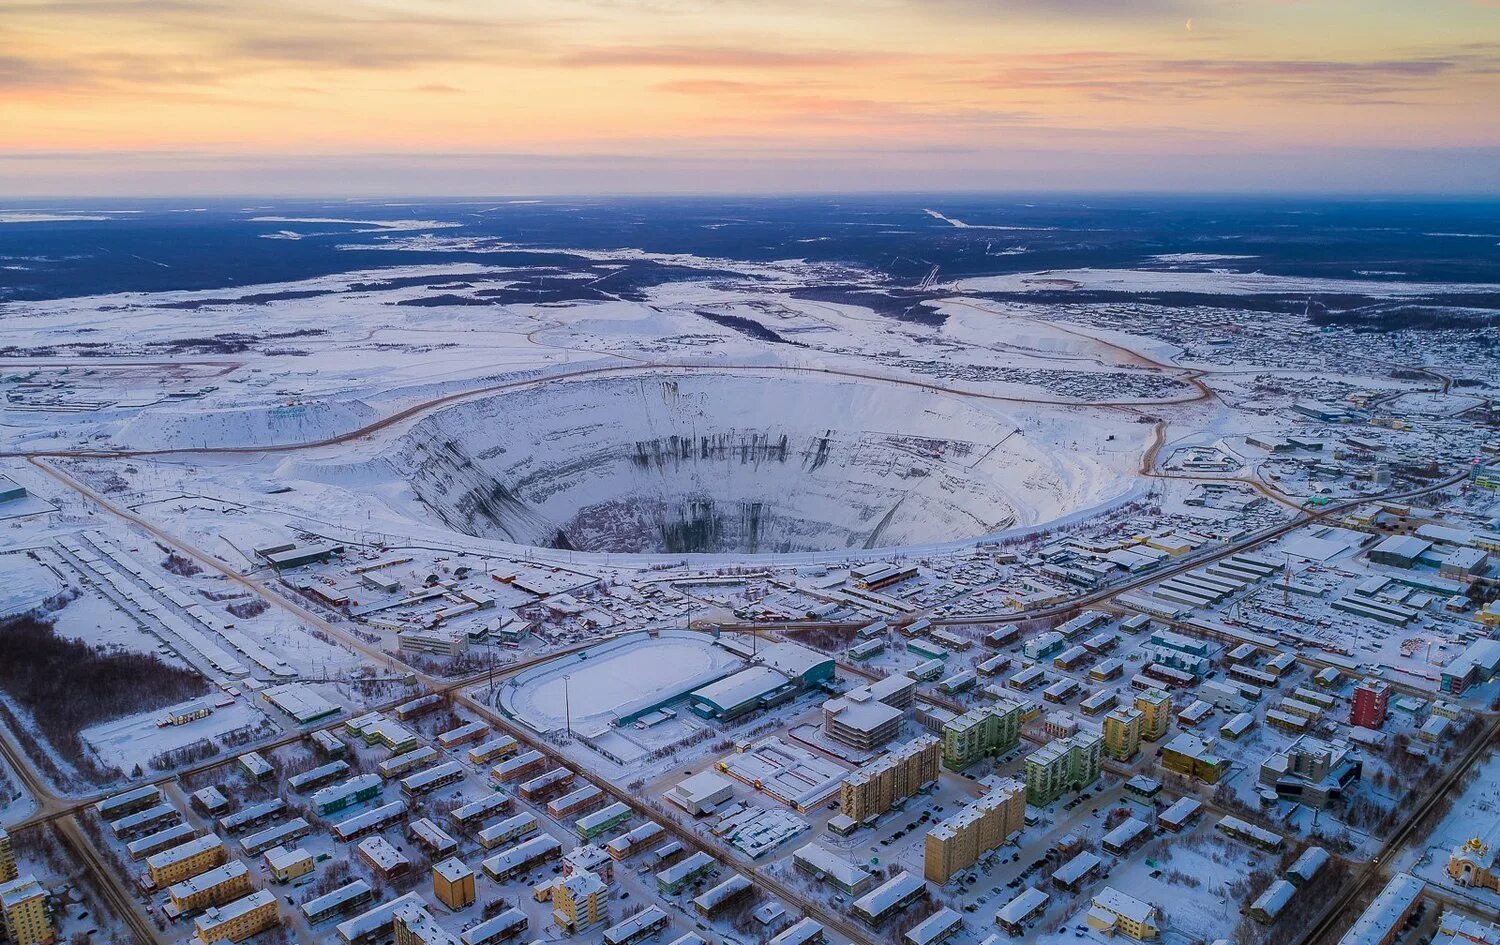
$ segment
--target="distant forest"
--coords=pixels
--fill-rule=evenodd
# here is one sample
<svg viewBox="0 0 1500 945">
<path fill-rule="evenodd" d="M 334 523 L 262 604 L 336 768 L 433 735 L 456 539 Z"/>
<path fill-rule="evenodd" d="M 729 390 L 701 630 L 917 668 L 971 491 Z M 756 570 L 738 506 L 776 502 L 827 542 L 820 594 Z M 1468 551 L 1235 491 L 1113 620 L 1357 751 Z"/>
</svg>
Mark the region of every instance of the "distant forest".
<svg viewBox="0 0 1500 945">
<path fill-rule="evenodd" d="M 47 618 L 28 614 L 0 620 L 0 688 L 20 707 L 30 713 L 43 736 L 66 759 L 75 762 L 86 755 L 79 732 L 96 723 L 186 701 L 207 691 L 207 682 L 194 671 L 166 663 L 153 654 L 96 646 L 60 636 Z"/>
<path fill-rule="evenodd" d="M 1491 312 L 1475 309 L 1412 304 L 1378 305 L 1335 311 L 1316 303 L 1309 303 L 1308 308 L 1309 319 L 1313 325 L 1349 327 L 1359 332 L 1470 330 L 1500 327 L 1500 311 Z"/>
</svg>

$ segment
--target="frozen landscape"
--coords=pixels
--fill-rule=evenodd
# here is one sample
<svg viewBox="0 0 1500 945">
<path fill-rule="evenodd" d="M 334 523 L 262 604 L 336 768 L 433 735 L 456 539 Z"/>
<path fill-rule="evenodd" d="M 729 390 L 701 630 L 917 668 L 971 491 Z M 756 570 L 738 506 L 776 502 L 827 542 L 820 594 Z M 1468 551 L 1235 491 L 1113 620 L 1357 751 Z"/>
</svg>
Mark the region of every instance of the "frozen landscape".
<svg viewBox="0 0 1500 945">
<path fill-rule="evenodd" d="M 1170 945 L 1500 945 L 1495 736 L 1500 732 L 1500 280 L 1490 203 L 1114 198 L 1089 201 L 917 196 L 714 200 L 338 201 L 63 204 L 0 210 L 0 848 L 26 866 L 50 930 L 67 942 L 531 942 L 686 945 L 1164 941 Z"/>
</svg>

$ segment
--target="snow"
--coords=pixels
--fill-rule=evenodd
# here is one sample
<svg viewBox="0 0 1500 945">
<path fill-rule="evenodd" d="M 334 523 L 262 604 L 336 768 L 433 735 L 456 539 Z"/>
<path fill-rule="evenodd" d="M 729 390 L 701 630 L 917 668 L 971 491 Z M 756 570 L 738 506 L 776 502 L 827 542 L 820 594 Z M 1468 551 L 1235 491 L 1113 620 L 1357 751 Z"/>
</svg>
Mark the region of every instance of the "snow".
<svg viewBox="0 0 1500 945">
<path fill-rule="evenodd" d="M 43 601 L 62 590 L 63 586 L 56 574 L 23 553 L 0 554 L 0 617 L 12 615 L 30 610 L 40 605 Z"/>
<path fill-rule="evenodd" d="M 526 671 L 509 680 L 498 700 L 508 713 L 541 732 L 563 728 L 570 707 L 573 728 L 587 733 L 607 729 L 621 710 L 643 702 L 653 702 L 697 687 L 742 665 L 738 657 L 715 645 L 709 636 L 685 631 L 664 631 L 658 639 L 638 633 Z"/>
<path fill-rule="evenodd" d="M 1106 269 L 1071 269 L 977 277 L 958 280 L 948 286 L 956 291 L 1026 293 L 1031 292 L 1079 291 L 1133 293 L 1139 294 L 1169 292 L 1221 295 L 1284 294 L 1346 294 L 1385 298 L 1417 297 L 1438 294 L 1493 293 L 1500 290 L 1500 285 L 1480 283 L 1429 283 L 1281 276 L 1262 273 L 1240 273 L 1227 271 L 1195 272 Z"/>
<path fill-rule="evenodd" d="M 215 709 L 208 717 L 179 725 L 158 727 L 156 722 L 165 715 L 165 710 L 156 710 L 116 719 L 83 730 L 82 737 L 106 764 L 128 772 L 138 763 L 144 768 L 149 759 L 165 752 L 174 750 L 204 739 L 217 741 L 230 732 L 264 725 L 267 719 L 260 710 L 243 699 L 239 699 L 229 706 Z"/>
<path fill-rule="evenodd" d="M 455 530 L 527 544 L 548 545 L 561 532 L 575 549 L 619 552 L 811 551 L 936 543 L 1049 522 L 1116 499 L 1129 492 L 1132 455 L 1105 447 L 1106 437 L 1133 431 L 1061 410 L 1036 410 L 1029 417 L 996 404 L 878 380 L 825 379 L 816 373 L 758 376 L 752 371 L 570 382 L 466 402 L 437 412 L 420 423 L 378 465 L 300 463 L 296 475 L 338 485 L 365 483 L 381 471 L 407 479 L 416 497 Z"/>
</svg>

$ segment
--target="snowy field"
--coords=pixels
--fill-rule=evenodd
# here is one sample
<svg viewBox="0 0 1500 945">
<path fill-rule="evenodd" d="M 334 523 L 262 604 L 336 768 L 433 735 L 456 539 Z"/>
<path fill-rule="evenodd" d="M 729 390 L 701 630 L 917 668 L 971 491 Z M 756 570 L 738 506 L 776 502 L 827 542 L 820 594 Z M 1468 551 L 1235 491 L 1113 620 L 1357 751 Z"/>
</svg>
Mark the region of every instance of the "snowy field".
<svg viewBox="0 0 1500 945">
<path fill-rule="evenodd" d="M 128 772 L 138 763 L 145 769 L 147 760 L 204 740 L 219 744 L 225 735 L 232 732 L 261 731 L 268 733 L 276 731 L 259 709 L 241 697 L 228 706 L 215 709 L 208 717 L 176 725 L 158 726 L 158 722 L 170 713 L 164 709 L 113 720 L 84 730 L 81 736 L 104 763 Z"/>
</svg>

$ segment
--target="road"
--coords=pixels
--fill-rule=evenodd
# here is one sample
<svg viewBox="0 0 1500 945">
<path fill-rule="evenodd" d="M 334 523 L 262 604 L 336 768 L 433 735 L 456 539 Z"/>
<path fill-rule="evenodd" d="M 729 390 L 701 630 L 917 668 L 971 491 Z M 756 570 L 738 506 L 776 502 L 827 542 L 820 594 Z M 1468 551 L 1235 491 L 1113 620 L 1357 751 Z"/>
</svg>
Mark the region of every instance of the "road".
<svg viewBox="0 0 1500 945">
<path fill-rule="evenodd" d="M 444 680 L 416 670 L 342 627 L 117 504 L 45 460 L 47 453 L 26 456 L 34 467 L 106 511 L 288 613 L 396 673 L 411 674 L 431 690 L 445 692 L 500 731 L 507 732 L 561 764 L 568 760 L 463 690 L 488 676 L 487 671 L 459 681 Z M 8 738 L 0 738 L 0 747 L 40 806 L 35 820 L 53 820 L 62 837 L 142 943 L 162 942 L 154 928 L 136 911 L 133 891 L 104 866 L 75 819 L 81 804 L 69 804 L 52 793 Z M 942 618 L 935 623 L 978 625 L 1009 622 L 1058 614 L 1102 601 L 1272 540 L 1308 523 L 1339 514 L 1377 498 L 1399 500 L 1434 492 L 1463 480 L 1461 474 L 1433 484 L 1385 496 L 1367 497 L 1307 513 L 1236 543 L 1198 555 L 1188 555 L 1163 570 L 1046 610 L 984 618 Z M 792 904 L 853 942 L 874 944 L 869 931 L 805 896 L 731 850 L 708 841 L 620 787 L 584 770 L 580 776 L 642 815 L 658 821 L 686 845 L 732 863 L 764 891 Z M 419 404 L 353 432 L 322 441 L 271 447 L 110 452 L 72 455 L 125 456 L 152 453 L 251 453 L 286 452 L 357 439 L 452 402 L 518 386 L 641 370 L 637 368 L 597 368 L 539 381 L 515 382 L 486 389 L 456 393 Z M 1443 778 L 1385 846 L 1388 853 L 1399 849 L 1421 817 L 1448 791 L 1478 755 L 1477 748 Z M 1368 864 L 1348 891 L 1333 904 L 1304 942 L 1314 943 L 1361 891 L 1380 876 L 1378 864 Z M 876 379 L 942 393 L 1010 401 L 1018 400 L 973 392 L 956 391 L 920 382 Z M 1493 721 L 1480 744 L 1500 730 L 1500 719 Z M 863 375 L 829 369 L 820 373 L 872 379 Z M 296 732 L 270 744 L 285 743 L 304 737 Z M 504 671 L 513 672 L 520 668 L 512 663 Z M 722 372 L 733 368 L 702 368 Z"/>
<path fill-rule="evenodd" d="M 1202 401 L 1212 394 L 1196 387 L 1192 395 L 1174 399 L 1081 401 L 1072 399 L 1007 396 L 910 379 L 839 368 L 779 365 L 708 365 L 661 362 L 644 362 L 637 364 L 583 368 L 536 378 L 526 378 L 483 386 L 426 399 L 347 432 L 315 440 L 257 446 L 192 447 L 37 450 L 0 451 L 0 458 L 132 458 L 153 456 L 279 454 L 332 446 L 359 440 L 453 404 L 505 392 L 544 387 L 576 380 L 620 376 L 704 373 L 709 374 L 795 374 L 818 375 L 893 385 L 943 395 L 991 402 L 1090 408 L 1153 407 Z"/>
<path fill-rule="evenodd" d="M 1313 510 L 1303 510 L 1298 516 L 1250 535 L 1236 542 L 1183 555 L 1164 568 L 1156 569 L 1118 584 L 1113 584 L 1055 605 L 1023 611 L 940 617 L 932 615 L 936 607 L 923 608 L 887 620 L 895 626 L 926 618 L 939 626 L 991 626 L 1060 616 L 1091 606 L 1109 601 L 1116 597 L 1237 554 L 1244 553 L 1306 525 L 1337 516 L 1374 501 L 1397 502 L 1426 495 L 1456 485 L 1468 477 L 1461 473 L 1436 482 L 1406 490 L 1369 496 Z M 863 626 L 863 622 L 748 622 L 720 622 L 714 625 L 726 630 L 742 630 L 758 627 L 794 632 L 800 629 L 824 628 L 847 629 Z"/>
<path fill-rule="evenodd" d="M 1342 920 L 1354 918 L 1349 913 L 1367 891 L 1386 882 L 1388 866 L 1413 838 L 1414 833 L 1423 820 L 1454 787 L 1460 783 L 1465 773 L 1494 746 L 1500 734 L 1500 715 L 1492 719 L 1464 757 L 1449 768 L 1420 802 L 1411 807 L 1376 855 L 1356 872 L 1353 882 L 1347 884 L 1342 893 L 1330 901 L 1318 919 L 1299 940 L 1300 945 L 1321 945 L 1331 941 L 1334 929 L 1348 924 Z"/>
<path fill-rule="evenodd" d="M 112 514 L 145 530 L 148 534 L 207 567 L 211 567 L 270 603 L 358 650 L 383 665 L 413 675 L 432 691 L 451 693 L 454 699 L 496 728 L 541 751 L 559 765 L 568 761 L 550 745 L 537 741 L 530 732 L 519 727 L 482 702 L 467 695 L 463 688 L 476 685 L 490 676 L 487 670 L 461 680 L 444 680 L 406 666 L 397 659 L 256 581 L 238 573 L 222 562 L 113 503 L 84 484 L 36 458 L 32 464 Z M 758 868 L 728 848 L 712 844 L 641 802 L 638 797 L 589 771 L 582 771 L 581 776 L 642 815 L 658 821 L 691 848 L 700 849 L 723 861 L 732 861 L 760 888 L 791 903 L 856 943 L 874 945 L 874 940 L 858 927 Z M 135 898 L 121 880 L 102 867 L 85 841 L 80 848 L 80 858 L 115 902 L 132 903 Z M 11 759 L 40 803 L 58 800 L 33 771 L 23 754 Z M 69 808 L 47 814 L 59 824 L 77 825 L 72 816 L 81 805 L 74 804 Z M 149 926 L 144 927 L 146 943 L 158 941 Z M 132 906 L 121 912 L 144 922 Z M 509 664 L 504 671 L 517 672 L 525 665 Z M 303 738 L 300 734 L 277 739 L 282 742 Z M 557 657 L 556 652 L 529 662 Z"/>
<path fill-rule="evenodd" d="M 102 863 L 97 852 L 77 821 L 74 809 L 50 816 L 58 836 L 71 853 L 74 861 L 84 867 L 93 877 L 95 886 L 108 902 L 112 911 L 128 925 L 140 945 L 161 945 L 167 940 L 161 937 L 153 925 L 138 910 L 133 896 Z M 40 809 L 46 799 L 55 799 L 48 785 L 35 771 L 30 761 L 5 726 L 0 725 L 0 751 L 25 788 L 35 799 Z M 38 819 L 33 817 L 8 829 L 15 831 L 31 825 Z"/>
</svg>

